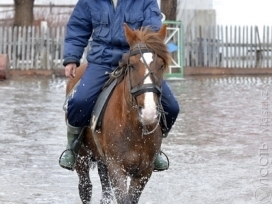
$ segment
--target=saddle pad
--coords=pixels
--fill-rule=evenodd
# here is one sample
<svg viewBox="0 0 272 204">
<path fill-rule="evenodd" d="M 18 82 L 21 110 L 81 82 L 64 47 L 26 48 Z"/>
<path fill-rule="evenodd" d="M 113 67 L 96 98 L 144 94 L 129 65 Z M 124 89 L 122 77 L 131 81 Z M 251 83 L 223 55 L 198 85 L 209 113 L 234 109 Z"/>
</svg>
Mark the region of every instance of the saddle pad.
<svg viewBox="0 0 272 204">
<path fill-rule="evenodd" d="M 102 124 L 102 120 L 105 108 L 111 94 L 113 90 L 117 83 L 117 79 L 114 79 L 107 87 L 103 89 L 103 90 L 98 97 L 91 116 L 90 125 L 91 129 L 93 132 L 98 130 L 101 126 Z M 64 102 L 63 109 L 67 114 L 68 102 L 73 96 L 80 81 L 78 81 L 71 91 L 67 94 L 65 101 Z"/>
</svg>

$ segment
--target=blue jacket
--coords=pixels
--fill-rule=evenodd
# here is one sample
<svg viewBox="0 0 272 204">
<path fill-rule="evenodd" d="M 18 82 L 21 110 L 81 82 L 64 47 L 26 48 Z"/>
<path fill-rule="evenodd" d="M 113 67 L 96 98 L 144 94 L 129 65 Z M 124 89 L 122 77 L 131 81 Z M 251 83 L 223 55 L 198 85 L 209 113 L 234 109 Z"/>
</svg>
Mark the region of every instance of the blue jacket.
<svg viewBox="0 0 272 204">
<path fill-rule="evenodd" d="M 154 30 L 158 30 L 161 26 L 161 14 L 156 0 L 119 0 L 115 9 L 111 0 L 79 0 L 74 9 L 68 22 L 67 27 L 64 48 L 64 66 L 73 62 L 77 64 L 78 66 L 84 50 L 91 36 L 92 40 L 90 42 L 91 48 L 88 54 L 87 59 L 88 62 L 98 64 L 106 64 L 109 66 L 116 66 L 121 58 L 122 54 L 126 52 L 129 48 L 124 34 L 123 23 L 125 22 L 133 29 L 137 29 L 143 26 L 150 26 Z"/>
</svg>

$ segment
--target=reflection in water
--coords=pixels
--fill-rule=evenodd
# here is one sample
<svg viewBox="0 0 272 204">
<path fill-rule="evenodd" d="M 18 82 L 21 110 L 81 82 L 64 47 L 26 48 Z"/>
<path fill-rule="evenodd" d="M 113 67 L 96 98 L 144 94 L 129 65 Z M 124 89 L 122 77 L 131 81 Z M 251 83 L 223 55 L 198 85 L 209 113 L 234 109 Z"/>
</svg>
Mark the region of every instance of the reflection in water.
<svg viewBox="0 0 272 204">
<path fill-rule="evenodd" d="M 181 106 L 181 112 L 168 138 L 164 139 L 162 148 L 170 158 L 170 169 L 164 172 L 154 173 L 142 195 L 140 203 L 146 204 L 157 203 L 182 203 L 186 204 L 221 203 L 257 203 L 254 193 L 260 186 L 258 169 L 260 169 L 258 149 L 265 142 L 272 150 L 271 129 L 271 121 L 262 124 L 262 111 L 266 108 L 267 112 L 271 112 L 272 87 L 271 87 L 272 77 L 263 76 L 259 77 L 244 76 L 242 77 L 187 77 L 183 80 L 168 81 Z M 0 203 L 80 203 L 77 188 L 77 177 L 75 172 L 66 171 L 58 166 L 58 157 L 66 143 L 64 114 L 62 110 L 65 92 L 65 79 L 59 78 L 54 79 L 21 77 L 16 79 L 0 81 L 0 167 Z M 99 203 L 100 195 L 100 185 L 96 170 L 91 172 L 91 177 L 94 187 L 93 203 Z M 267 177 L 268 186 L 272 187 L 271 173 Z M 272 164 L 268 164 L 267 168 L 271 170 Z"/>
</svg>

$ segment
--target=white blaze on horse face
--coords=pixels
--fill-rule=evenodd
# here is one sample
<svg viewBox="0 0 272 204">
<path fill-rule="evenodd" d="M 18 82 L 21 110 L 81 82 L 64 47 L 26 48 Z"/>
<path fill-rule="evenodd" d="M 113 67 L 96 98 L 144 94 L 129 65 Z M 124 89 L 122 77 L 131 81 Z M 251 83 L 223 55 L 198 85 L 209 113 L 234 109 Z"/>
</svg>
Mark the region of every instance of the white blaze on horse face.
<svg viewBox="0 0 272 204">
<path fill-rule="evenodd" d="M 151 124 L 155 122 L 158 116 L 157 113 L 156 105 L 154 97 L 154 93 L 150 92 L 146 92 L 144 95 L 144 107 L 142 108 L 140 118 L 141 116 L 141 122 L 144 124 Z M 144 59 L 147 64 L 150 68 L 150 64 L 153 60 L 152 56 L 154 55 L 151 53 L 144 53 L 142 58 L 141 59 L 141 60 L 144 64 Z M 145 78 L 144 83 L 145 84 L 152 84 L 152 81 L 149 74 L 149 76 Z M 146 66 L 145 75 L 146 75 L 150 72 Z"/>
</svg>

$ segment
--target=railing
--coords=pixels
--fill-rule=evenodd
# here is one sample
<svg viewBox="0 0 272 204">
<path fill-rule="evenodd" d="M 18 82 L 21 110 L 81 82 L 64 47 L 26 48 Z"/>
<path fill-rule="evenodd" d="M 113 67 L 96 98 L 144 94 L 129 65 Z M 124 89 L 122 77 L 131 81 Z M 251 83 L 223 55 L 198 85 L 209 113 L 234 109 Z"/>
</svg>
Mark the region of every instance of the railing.
<svg viewBox="0 0 272 204">
<path fill-rule="evenodd" d="M 40 69 L 48 69 L 63 68 L 62 61 L 63 63 L 63 53 L 64 43 L 65 27 L 46 27 L 41 26 L 23 27 L 0 26 L 0 54 L 8 54 L 10 63 L 10 68 L 15 70 Z M 87 61 L 86 60 L 87 51 L 90 47 L 86 47 L 82 57 L 81 62 Z"/>
<path fill-rule="evenodd" d="M 0 54 L 8 54 L 10 63 L 11 69 L 50 69 L 60 67 L 62 62 L 63 50 L 63 45 L 64 27 L 59 27 L 47 29 L 43 29 L 42 27 L 0 27 Z"/>
<path fill-rule="evenodd" d="M 206 67 L 241 68 L 272 68 L 272 32 L 271 27 L 266 26 L 262 28 L 260 33 L 258 26 L 201 26 L 195 27 L 187 28 L 187 32 L 184 36 L 184 67 L 193 67 L 197 66 Z"/>
<path fill-rule="evenodd" d="M 234 68 L 272 68 L 272 27 L 265 26 L 259 31 L 258 27 L 250 26 L 245 26 L 241 27 L 237 26 L 202 26 L 189 28 L 183 36 L 182 24 L 179 22 L 171 22 L 165 21 L 168 26 L 168 36 L 166 40 L 167 45 L 172 43 L 178 48 L 172 52 L 172 63 L 169 72 L 172 76 L 182 76 L 183 71 L 183 67 L 211 67 Z M 63 42 L 65 31 L 65 27 L 48 27 L 44 26 L 38 27 L 22 27 L 0 26 L 0 54 L 8 54 L 10 63 L 11 69 L 47 69 L 62 68 L 63 54 Z M 82 57 L 82 62 L 86 59 L 87 47 Z"/>
<path fill-rule="evenodd" d="M 49 70 L 57 68 L 63 68 L 62 61 L 63 63 L 63 53 L 64 43 L 65 27 L 47 27 L 43 21 L 40 27 L 22 27 L 0 26 L 0 54 L 8 54 L 10 63 L 10 68 L 15 70 L 40 69 L 47 69 Z M 180 77 L 182 74 L 182 43 L 181 41 L 182 37 L 181 22 L 178 23 L 167 21 L 168 29 L 168 38 L 166 39 L 166 43 L 172 43 L 177 46 L 177 49 L 171 53 L 172 61 L 169 72 L 168 77 Z M 89 47 L 86 47 L 82 57 L 81 62 L 85 61 Z"/>
</svg>

